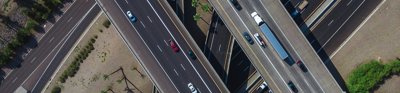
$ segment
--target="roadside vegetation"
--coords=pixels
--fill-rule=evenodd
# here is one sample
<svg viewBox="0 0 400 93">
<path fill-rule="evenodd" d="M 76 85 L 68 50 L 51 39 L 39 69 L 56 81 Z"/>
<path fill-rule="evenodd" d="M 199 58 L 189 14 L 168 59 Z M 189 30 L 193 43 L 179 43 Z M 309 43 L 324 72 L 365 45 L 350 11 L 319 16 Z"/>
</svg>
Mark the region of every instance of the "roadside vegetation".
<svg viewBox="0 0 400 93">
<path fill-rule="evenodd" d="M 23 9 L 23 14 L 28 17 L 27 21 L 23 27 L 18 29 L 15 36 L 13 36 L 11 40 L 1 49 L 0 54 L 0 67 L 2 67 L 11 62 L 16 53 L 15 51 L 29 41 L 29 39 L 33 36 L 32 32 L 36 30 L 40 27 L 40 24 L 45 22 L 53 12 L 59 11 L 60 7 L 58 6 L 62 6 L 63 2 L 69 1 L 71 0 L 32 0 L 34 1 L 29 0 L 25 1 L 26 0 L 14 0 L 14 2 L 18 4 L 17 5 Z"/>
<path fill-rule="evenodd" d="M 203 11 L 206 12 L 210 13 L 211 12 L 211 8 L 209 4 L 207 3 L 200 3 L 199 0 L 192 0 L 192 6 L 193 8 L 197 8 L 199 5 Z M 193 18 L 196 22 L 197 21 L 201 19 L 206 22 L 204 19 L 203 20 L 200 14 L 196 12 L 193 16 Z"/>
<path fill-rule="evenodd" d="M 375 88 L 379 86 L 377 85 L 384 82 L 383 81 L 392 75 L 398 75 L 400 72 L 400 60 L 398 59 L 396 60 L 394 60 L 386 64 L 382 64 L 382 63 L 376 60 L 373 60 L 365 64 L 360 65 L 351 72 L 347 81 L 347 85 L 351 93 L 366 93 L 371 91 Z"/>
<path fill-rule="evenodd" d="M 82 63 L 88 56 L 92 51 L 93 50 L 95 49 L 93 45 L 96 42 L 97 36 L 96 34 L 95 36 L 93 36 L 83 48 L 79 51 L 77 56 L 75 56 L 73 61 L 72 62 L 62 74 L 59 79 L 59 80 L 61 83 L 65 83 L 66 79 L 69 77 L 74 77 L 77 72 L 79 69 L 80 63 Z"/>
</svg>

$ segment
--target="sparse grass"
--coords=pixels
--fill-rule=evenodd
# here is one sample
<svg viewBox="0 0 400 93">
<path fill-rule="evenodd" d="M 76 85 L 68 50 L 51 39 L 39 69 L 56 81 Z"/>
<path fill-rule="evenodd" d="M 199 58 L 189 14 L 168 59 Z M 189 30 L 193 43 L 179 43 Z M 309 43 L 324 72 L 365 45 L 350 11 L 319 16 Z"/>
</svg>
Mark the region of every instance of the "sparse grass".
<svg viewBox="0 0 400 93">
<path fill-rule="evenodd" d="M 109 75 L 104 74 L 103 76 L 103 80 L 108 80 L 109 79 Z"/>
<path fill-rule="evenodd" d="M 98 74 L 96 74 L 92 77 L 91 82 L 94 82 L 98 80 L 99 78 Z"/>
<path fill-rule="evenodd" d="M 122 81 L 122 79 L 120 79 L 115 82 L 118 82 L 119 85 Z"/>
</svg>

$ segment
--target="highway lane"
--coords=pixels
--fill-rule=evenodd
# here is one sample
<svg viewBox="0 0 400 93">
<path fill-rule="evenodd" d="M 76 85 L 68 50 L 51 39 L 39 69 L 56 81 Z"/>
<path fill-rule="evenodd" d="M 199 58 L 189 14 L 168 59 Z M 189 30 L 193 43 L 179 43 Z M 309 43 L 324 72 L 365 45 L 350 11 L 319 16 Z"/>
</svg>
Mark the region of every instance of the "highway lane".
<svg viewBox="0 0 400 93">
<path fill-rule="evenodd" d="M 294 65 L 290 66 L 287 64 L 281 64 L 282 66 L 286 71 L 282 72 L 287 74 L 292 77 L 292 80 L 298 88 L 303 89 L 303 92 L 313 92 L 315 93 L 322 92 L 322 91 L 321 87 L 317 84 L 316 80 L 314 80 L 311 74 L 300 70 L 297 65 Z M 274 32 L 276 36 L 284 47 L 285 47 L 286 51 L 290 54 L 290 58 L 291 56 L 294 62 L 295 61 L 299 60 L 298 56 L 296 56 L 295 50 L 292 49 L 290 43 L 289 45 L 285 39 L 284 40 L 285 37 L 279 34 L 280 32 L 279 28 L 275 25 L 274 24 L 273 20 L 267 15 L 269 15 L 267 10 L 264 8 L 264 4 L 259 0 L 258 1 L 252 2 L 251 2 L 253 6 L 260 6 L 258 7 L 253 7 L 257 9 L 256 10 L 268 25 L 273 32 Z"/>
<path fill-rule="evenodd" d="M 138 58 L 140 62 L 142 67 L 144 67 L 146 72 L 150 77 L 153 83 L 158 86 L 157 88 L 161 91 L 166 91 L 173 92 L 177 93 L 178 91 L 172 82 L 168 75 L 164 70 L 159 64 L 157 59 L 149 55 L 154 55 L 149 51 L 151 50 L 147 47 L 147 44 L 142 41 L 142 37 L 136 33 L 136 30 L 135 30 L 127 19 L 124 12 L 122 14 L 120 9 L 113 0 L 98 0 L 95 2 L 97 2 L 117 29 L 117 30 L 119 34 L 127 45 L 132 54 Z M 150 69 L 145 67 L 149 67 L 156 68 L 158 69 Z"/>
<path fill-rule="evenodd" d="M 308 73 L 305 73 L 295 68 L 296 66 L 290 67 L 292 66 L 287 65 L 286 62 L 285 62 L 280 59 L 272 48 L 273 47 L 268 47 L 264 49 L 260 52 L 265 52 L 265 56 L 269 57 L 272 61 L 272 65 L 277 69 L 277 72 L 281 74 L 285 82 L 293 81 L 299 89 L 300 91 L 307 92 L 321 92 L 321 90 L 316 83 Z M 256 23 L 255 25 L 254 19 L 249 14 L 255 11 L 260 14 L 261 17 L 263 17 L 265 22 L 271 22 L 271 20 L 265 19 L 267 18 L 262 16 L 268 15 L 266 13 L 266 12 L 262 6 L 261 2 L 253 1 L 246 1 L 248 2 L 242 1 L 243 2 L 238 1 L 242 4 L 241 5 L 245 7 L 244 9 L 238 12 L 238 16 L 239 15 L 241 19 L 243 19 L 244 24 L 251 28 L 254 27 L 254 30 L 250 30 L 251 33 L 262 33 L 257 25 Z M 267 42 L 267 46 L 271 46 L 269 43 L 266 38 L 263 39 Z"/>
<path fill-rule="evenodd" d="M 243 9 L 239 11 L 236 10 L 231 3 L 227 0 L 219 0 L 215 1 L 210 1 L 214 8 L 221 17 L 234 37 L 235 37 L 239 44 L 242 48 L 254 66 L 271 87 L 271 89 L 275 92 L 279 92 L 288 93 L 291 91 L 290 90 L 286 83 L 290 79 L 289 75 L 280 73 L 282 69 L 282 67 L 278 67 L 273 64 L 286 64 L 280 60 L 278 56 L 271 53 L 271 49 L 268 49 L 271 47 L 263 48 L 256 44 L 252 45 L 248 44 L 246 40 L 245 41 L 242 35 L 243 31 L 247 31 L 250 33 L 254 34 L 260 28 L 256 25 L 251 25 L 247 23 L 249 23 L 254 24 L 253 19 L 252 19 L 248 17 L 244 17 L 245 19 L 240 18 L 243 16 L 250 16 L 248 12 Z M 239 0 L 240 4 L 242 4 L 241 0 L 240 2 Z"/>
<path fill-rule="evenodd" d="M 231 53 L 231 49 L 230 49 L 233 43 L 233 38 L 232 36 L 224 24 L 218 16 L 218 15 L 214 13 L 212 19 L 213 20 L 210 26 L 205 45 L 203 51 L 208 60 L 210 61 L 213 66 L 214 70 L 215 68 L 219 75 L 219 76 L 225 80 L 227 77 L 228 67 L 230 62 L 229 57 Z"/>
<path fill-rule="evenodd" d="M 157 60 L 155 61 L 142 61 L 142 64 L 146 67 L 154 81 L 159 87 L 175 87 L 173 88 L 158 88 L 165 92 L 167 91 L 170 92 L 174 91 L 181 92 L 189 92 L 187 85 L 190 81 L 199 91 L 206 92 L 211 92 L 220 91 L 211 79 L 209 75 L 197 60 L 192 60 L 188 57 L 187 53 L 190 46 L 183 40 L 185 40 L 181 35 L 180 30 L 166 13 L 162 5 L 160 5 L 159 1 L 143 1 L 139 3 L 129 0 L 124 1 L 122 0 L 109 0 L 111 1 L 103 0 L 99 0 L 104 7 L 104 9 L 109 15 L 116 25 L 120 32 L 123 36 L 129 46 L 134 48 L 146 45 L 147 51 L 146 49 L 147 54 L 153 55 L 152 57 L 148 57 L 144 59 L 141 57 L 150 56 L 148 55 L 143 55 L 136 53 L 134 55 L 140 55 L 141 60 Z M 129 10 L 133 13 L 138 19 L 138 21 L 134 23 L 129 23 L 125 13 L 125 12 Z M 178 45 L 180 49 L 179 53 L 174 53 L 170 47 L 168 41 L 173 39 Z M 131 40 L 135 40 L 141 40 L 142 45 L 131 45 Z M 162 69 L 162 72 L 151 72 L 157 68 L 154 67 L 158 67 Z M 154 64 L 159 66 L 150 65 L 152 66 L 145 66 L 149 62 L 158 62 Z M 168 81 L 164 78 L 168 76 Z M 134 49 L 132 50 L 135 52 L 138 50 Z M 140 36 L 140 39 L 136 38 Z M 164 79 L 159 79 L 163 77 Z"/>
<path fill-rule="evenodd" d="M 32 49 L 21 64 L 21 68 L 15 69 L 9 74 L 7 78 L 4 79 L 2 85 L 1 83 L 0 90 L 4 93 L 11 93 L 18 88 L 21 84 L 35 84 L 38 79 L 46 68 L 50 61 L 43 61 L 53 57 L 57 55 L 53 50 L 60 47 L 60 43 L 66 39 L 65 36 L 67 36 L 70 30 L 77 24 L 80 19 L 79 17 L 83 17 L 86 11 L 88 11 L 94 2 L 89 1 L 85 1 L 79 0 L 81 1 L 75 1 L 71 8 L 63 14 L 63 15 L 45 35 L 38 43 L 36 48 Z M 28 77 L 35 78 L 31 80 L 27 80 Z M 27 87 L 28 90 L 30 90 L 34 87 Z M 34 71 L 38 72 L 33 74 Z M 68 22 L 70 24 L 64 24 Z M 56 62 L 52 64 L 58 64 Z"/>
<path fill-rule="evenodd" d="M 363 20 L 371 13 L 382 0 L 343 0 L 339 2 L 338 2 L 337 6 L 335 6 L 333 10 L 321 21 L 318 23 L 314 29 L 311 29 L 313 34 L 314 35 L 316 40 L 310 41 L 313 45 L 317 45 L 318 43 L 321 47 L 315 47 L 318 53 L 319 52 L 324 52 L 329 56 L 332 52 L 336 50 L 339 45 L 350 35 Z"/>
<path fill-rule="evenodd" d="M 279 73 L 286 73 L 287 76 L 291 77 L 290 80 L 297 84 L 299 84 L 295 86 L 303 89 L 304 92 L 322 92 L 322 89 L 318 86 L 317 82 L 313 78 L 310 73 L 306 73 L 301 71 L 298 67 L 299 66 L 295 65 L 290 66 L 285 62 L 281 62 L 281 64 L 273 64 L 277 67 L 282 67 L 277 71 L 282 71 Z M 266 10 L 263 6 L 264 6 L 260 0 L 256 1 L 252 1 L 248 2 L 251 4 L 244 3 L 243 7 L 244 6 L 247 6 L 248 12 L 247 14 L 243 14 L 247 16 L 242 16 L 242 18 L 248 17 L 247 18 L 251 21 L 246 24 L 252 25 L 256 25 L 253 18 L 251 18 L 249 14 L 253 11 L 256 11 L 264 20 L 275 34 L 287 51 L 291 56 L 294 60 L 292 61 L 296 61 L 299 59 L 296 55 L 295 50 L 292 49 L 290 43 L 289 45 L 285 39 L 284 40 L 285 37 L 279 34 L 279 29 L 276 25 L 275 26 L 273 21 Z M 269 51 L 269 55 L 273 56 L 275 51 Z M 261 32 L 262 31 L 258 32 L 261 33 Z M 272 50 L 274 49 L 269 49 Z"/>
<path fill-rule="evenodd" d="M 77 42 L 79 38 L 89 26 L 92 21 L 93 19 L 94 21 L 95 16 L 99 14 L 101 10 L 99 6 L 93 3 L 93 6 L 86 12 L 82 12 L 88 14 L 85 14 L 79 23 L 74 25 L 76 26 L 69 31 L 71 32 L 64 41 L 60 42 L 62 43 L 60 47 L 57 47 L 60 49 L 54 48 L 58 50 L 54 56 L 54 57 L 43 60 L 51 62 L 46 68 L 45 70 L 40 77 L 40 78 L 36 79 L 32 79 L 30 78 L 27 80 L 36 81 L 32 87 L 32 84 L 25 84 L 22 86 L 30 90 L 31 90 L 32 93 L 38 93 L 42 91 L 42 89 L 45 89 L 45 85 L 53 78 L 51 78 L 54 73 L 60 64 L 67 55 L 70 50 L 72 50 L 73 45 Z M 61 29 L 58 31 L 66 30 L 68 29 Z M 93 0 L 92 0 L 93 2 L 95 1 Z M 57 77 L 56 77 L 54 78 L 59 78 Z"/>
<path fill-rule="evenodd" d="M 307 83 L 318 92 L 318 88 L 321 88 L 320 91 L 329 92 L 333 92 L 335 93 L 343 91 L 342 88 L 344 86 L 340 86 L 323 62 L 312 48 L 305 37 L 300 30 L 296 25 L 292 19 L 291 21 L 290 15 L 285 11 L 284 7 L 280 2 L 267 0 L 259 0 L 264 8 L 267 14 L 261 16 L 270 20 L 266 22 L 269 24 L 273 31 L 280 40 L 294 60 L 294 61 L 301 60 L 304 64 L 310 74 L 308 76 L 308 82 L 304 82 Z M 300 75 L 301 78 L 307 77 L 306 73 L 304 76 Z M 298 73 L 301 72 L 297 66 L 293 66 L 298 69 Z M 317 86 L 315 84 L 311 84 L 315 81 Z M 299 76 L 298 74 L 294 76 Z"/>
</svg>

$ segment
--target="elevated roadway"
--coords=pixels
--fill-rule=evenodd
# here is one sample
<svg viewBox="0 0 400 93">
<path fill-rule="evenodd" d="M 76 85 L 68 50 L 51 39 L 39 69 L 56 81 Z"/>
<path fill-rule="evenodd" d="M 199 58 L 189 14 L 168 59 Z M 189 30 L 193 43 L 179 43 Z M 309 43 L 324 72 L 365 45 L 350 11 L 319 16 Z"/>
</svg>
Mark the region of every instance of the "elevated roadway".
<svg viewBox="0 0 400 93">
<path fill-rule="evenodd" d="M 283 92 L 288 93 L 290 90 L 286 83 L 292 80 L 300 92 L 312 92 L 316 93 L 325 92 L 329 92 L 337 93 L 342 91 L 342 90 L 318 56 L 312 48 L 300 30 L 285 9 L 279 0 L 270 0 L 238 1 L 242 9 L 238 11 L 233 4 L 227 0 L 209 0 L 209 1 L 220 16 L 230 31 L 258 71 L 274 92 Z M 285 48 L 291 56 L 294 62 L 301 59 L 308 69 L 308 72 L 303 73 L 297 65 L 290 66 L 284 62 L 278 57 L 276 52 L 271 48 L 269 42 L 266 42 L 268 47 L 264 49 L 257 45 L 249 45 L 242 35 L 243 32 L 248 32 L 252 34 L 257 33 L 262 33 L 252 17 L 249 14 L 253 12 L 258 12 L 259 14 L 270 27 Z M 265 42 L 267 40 L 263 37 Z"/>
</svg>

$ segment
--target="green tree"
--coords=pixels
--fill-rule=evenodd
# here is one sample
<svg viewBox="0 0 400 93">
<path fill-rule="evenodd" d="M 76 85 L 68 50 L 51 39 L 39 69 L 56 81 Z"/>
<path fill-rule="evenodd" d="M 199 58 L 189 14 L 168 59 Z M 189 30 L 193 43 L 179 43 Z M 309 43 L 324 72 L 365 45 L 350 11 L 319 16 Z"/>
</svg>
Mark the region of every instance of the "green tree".
<svg viewBox="0 0 400 93">
<path fill-rule="evenodd" d="M 198 0 L 192 0 L 192 7 L 196 8 L 198 6 L 199 2 Z"/>
<path fill-rule="evenodd" d="M 201 4 L 201 6 L 202 10 L 206 12 L 210 12 L 210 5 L 207 3 L 203 4 Z"/>
<path fill-rule="evenodd" d="M 201 19 L 201 17 L 197 12 L 193 17 L 193 18 L 196 22 Z"/>
</svg>

